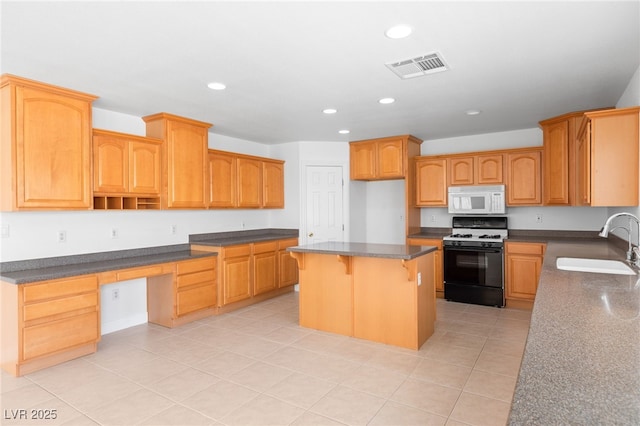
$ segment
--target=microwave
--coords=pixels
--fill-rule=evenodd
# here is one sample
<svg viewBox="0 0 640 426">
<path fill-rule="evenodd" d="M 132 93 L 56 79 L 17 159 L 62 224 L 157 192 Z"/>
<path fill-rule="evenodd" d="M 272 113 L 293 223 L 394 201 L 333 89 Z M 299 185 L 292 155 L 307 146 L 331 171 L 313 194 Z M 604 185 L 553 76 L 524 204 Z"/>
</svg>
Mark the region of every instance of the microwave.
<svg viewBox="0 0 640 426">
<path fill-rule="evenodd" d="M 456 214 L 505 214 L 505 185 L 492 185 L 490 186 L 450 186 L 448 189 L 448 212 Z"/>
</svg>

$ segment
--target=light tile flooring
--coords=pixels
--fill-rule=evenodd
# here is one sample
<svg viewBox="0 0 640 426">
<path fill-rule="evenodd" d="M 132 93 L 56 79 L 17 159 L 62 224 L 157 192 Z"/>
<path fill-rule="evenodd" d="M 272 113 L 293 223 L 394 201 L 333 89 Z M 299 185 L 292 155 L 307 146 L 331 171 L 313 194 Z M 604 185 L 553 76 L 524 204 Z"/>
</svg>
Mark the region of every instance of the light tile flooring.
<svg viewBox="0 0 640 426">
<path fill-rule="evenodd" d="M 502 425 L 506 423 L 530 320 L 530 312 L 454 303 L 438 300 L 436 332 L 418 352 L 298 327 L 298 293 L 290 293 L 242 310 L 196 322 L 174 329 L 145 324 L 103 336 L 97 353 L 18 378 L 2 373 L 1 386 L 2 424 L 129 425 L 414 425 Z M 43 414 L 55 409 L 56 420 L 29 419 L 34 414 Z M 11 420 L 23 414 L 25 409 L 28 420 Z"/>
</svg>

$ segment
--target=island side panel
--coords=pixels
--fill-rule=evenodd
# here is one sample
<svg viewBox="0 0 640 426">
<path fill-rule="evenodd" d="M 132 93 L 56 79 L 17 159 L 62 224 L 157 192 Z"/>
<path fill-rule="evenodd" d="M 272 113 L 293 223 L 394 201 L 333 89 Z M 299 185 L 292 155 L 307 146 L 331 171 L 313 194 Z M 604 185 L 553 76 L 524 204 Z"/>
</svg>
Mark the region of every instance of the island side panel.
<svg viewBox="0 0 640 426">
<path fill-rule="evenodd" d="M 354 257 L 354 337 L 365 339 L 417 350 L 433 332 L 433 323 L 435 319 L 435 291 L 433 285 L 433 252 L 412 260 L 404 261 L 397 259 L 366 257 Z M 421 285 L 418 287 L 417 274 L 421 273 Z"/>
<path fill-rule="evenodd" d="M 349 265 L 352 259 L 330 254 L 305 253 L 297 255 L 304 261 L 299 270 L 299 309 L 301 326 L 349 336 L 353 336 L 353 288 Z"/>
</svg>

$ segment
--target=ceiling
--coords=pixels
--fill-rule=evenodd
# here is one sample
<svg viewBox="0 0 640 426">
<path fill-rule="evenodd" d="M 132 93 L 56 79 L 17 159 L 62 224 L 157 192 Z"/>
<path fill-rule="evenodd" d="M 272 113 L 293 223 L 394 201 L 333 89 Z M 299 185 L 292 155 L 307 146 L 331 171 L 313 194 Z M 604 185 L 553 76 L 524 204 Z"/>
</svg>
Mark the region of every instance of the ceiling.
<svg viewBox="0 0 640 426">
<path fill-rule="evenodd" d="M 346 141 L 410 133 L 425 140 L 537 127 L 539 120 L 572 111 L 615 105 L 640 63 L 640 1 L 512 1 L 315 2 L 286 1 L 133 2 L 1 1 L 1 71 L 98 95 L 95 107 L 140 116 L 164 111 L 215 124 L 211 132 L 266 144 L 300 141 Z M 450 70 L 403 81 L 384 65 L 436 51 L 441 53 Z M 385 29 L 400 22 L 410 25 L 414 31 L 408 38 L 396 40 L 385 37 Z M 206 88 L 211 81 L 225 82 L 227 89 L 219 92 Z M 397 99 L 389 106 L 377 103 L 383 96 Z M 322 114 L 323 108 L 337 108 L 337 114 Z M 480 115 L 466 116 L 465 110 L 482 110 Z M 340 129 L 350 129 L 349 135 L 337 134 Z"/>
</svg>

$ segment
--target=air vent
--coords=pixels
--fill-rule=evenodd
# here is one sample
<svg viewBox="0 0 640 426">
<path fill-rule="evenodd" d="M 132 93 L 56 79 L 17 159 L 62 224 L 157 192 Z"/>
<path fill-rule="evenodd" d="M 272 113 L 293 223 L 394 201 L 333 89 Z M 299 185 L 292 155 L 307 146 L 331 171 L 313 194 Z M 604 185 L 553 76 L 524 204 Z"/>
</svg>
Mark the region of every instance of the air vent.
<svg viewBox="0 0 640 426">
<path fill-rule="evenodd" d="M 439 52 L 434 52 L 425 55 L 392 63 L 385 64 L 386 66 L 402 79 L 408 79 L 448 70 L 449 68 Z"/>
</svg>

